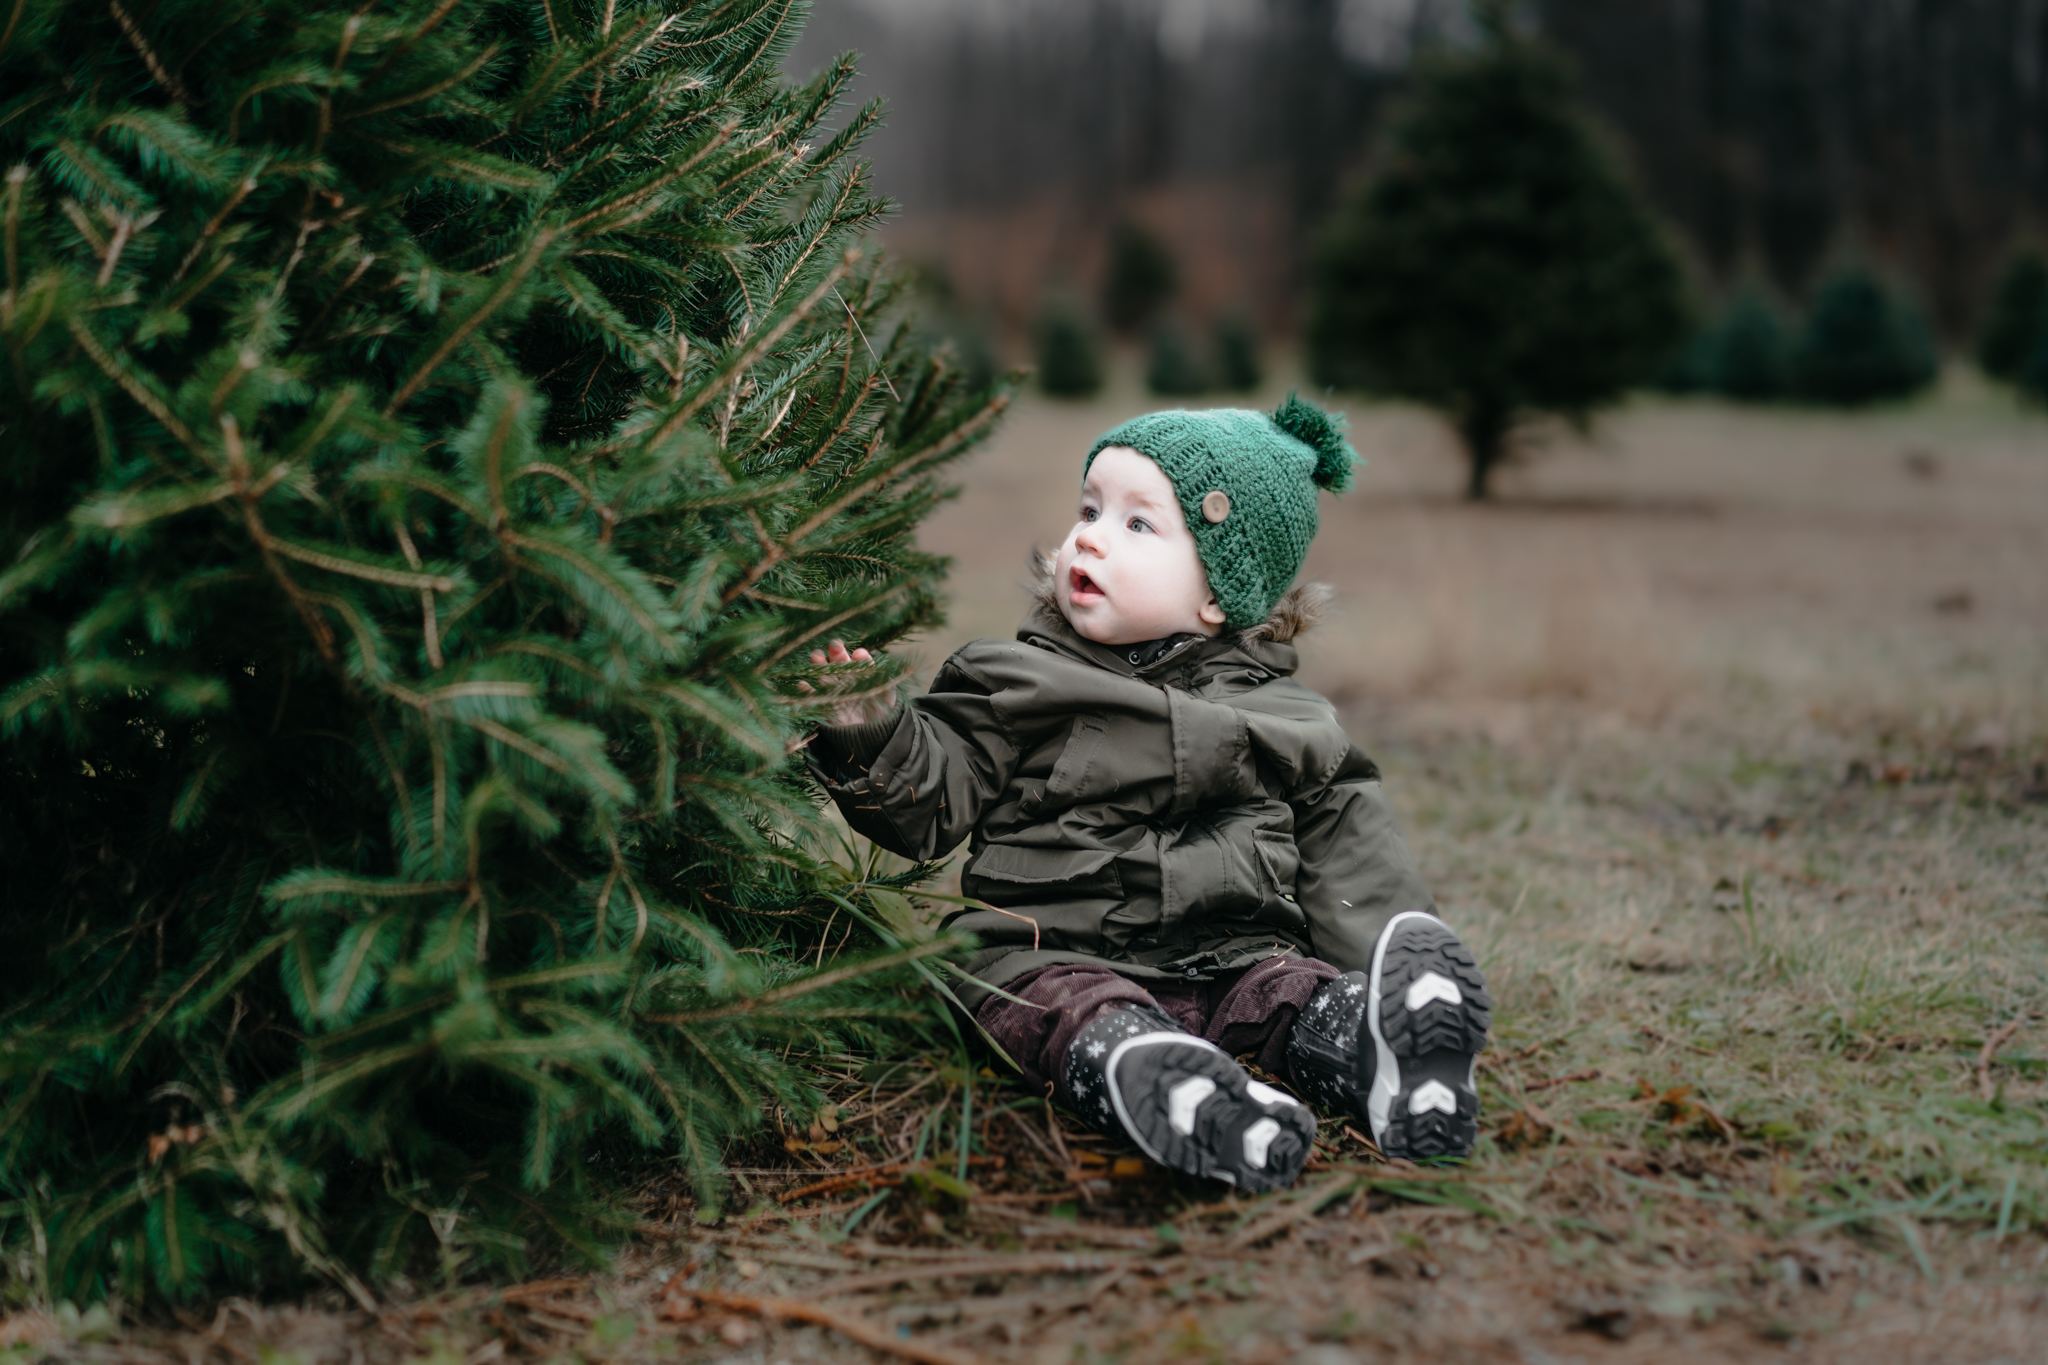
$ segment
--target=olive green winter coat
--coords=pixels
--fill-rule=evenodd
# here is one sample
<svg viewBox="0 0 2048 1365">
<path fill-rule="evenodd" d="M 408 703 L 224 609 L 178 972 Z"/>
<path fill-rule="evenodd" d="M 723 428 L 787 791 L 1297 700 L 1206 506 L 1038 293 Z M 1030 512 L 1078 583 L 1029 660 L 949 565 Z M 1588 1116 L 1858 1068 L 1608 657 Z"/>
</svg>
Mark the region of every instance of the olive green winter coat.
<svg viewBox="0 0 2048 1365">
<path fill-rule="evenodd" d="M 1382 791 L 1378 768 L 1345 734 L 1329 701 L 1294 680 L 1298 654 L 1289 642 L 1309 614 L 1298 590 L 1263 625 L 1238 634 L 1186 641 L 1139 668 L 1122 651 L 1081 638 L 1050 603 L 1041 603 L 1012 640 L 976 640 L 945 662 L 928 693 L 887 720 L 864 726 L 823 726 L 812 748 L 814 769 L 855 830 L 908 859 L 934 860 L 969 839 L 963 893 L 1011 913 L 969 909 L 948 918 L 982 944 L 964 965 L 979 984 L 1001 987 L 1030 969 L 1055 963 L 1100 962 L 1138 980 L 1203 978 L 1291 949 L 1348 970 L 1366 968 L 1380 928 L 1397 912 L 1434 909 Z M 970 981 L 962 1002 L 974 1010 L 989 992 Z"/>
</svg>

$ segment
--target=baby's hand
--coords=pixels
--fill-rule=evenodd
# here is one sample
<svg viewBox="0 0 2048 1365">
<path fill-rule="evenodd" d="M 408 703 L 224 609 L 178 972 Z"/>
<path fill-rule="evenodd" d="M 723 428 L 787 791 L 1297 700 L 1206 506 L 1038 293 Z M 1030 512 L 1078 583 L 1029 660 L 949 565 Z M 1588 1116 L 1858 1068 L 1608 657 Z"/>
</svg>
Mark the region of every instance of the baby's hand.
<svg viewBox="0 0 2048 1365">
<path fill-rule="evenodd" d="M 870 697 L 843 701 L 833 711 L 831 723 L 839 725 L 852 725 L 885 718 L 892 708 L 887 698 Z M 833 639 L 828 650 L 813 650 L 809 657 L 814 665 L 859 663 L 868 665 L 874 662 L 873 655 L 864 647 L 849 651 L 842 639 Z M 799 682 L 799 689 L 807 693 L 814 690 L 808 682 Z"/>
<path fill-rule="evenodd" d="M 809 657 L 812 664 L 823 665 L 829 663 L 836 664 L 852 662 L 868 663 L 872 662 L 872 655 L 865 647 L 857 648 L 849 652 L 843 640 L 833 639 L 829 646 L 829 653 L 825 650 L 813 650 Z"/>
</svg>

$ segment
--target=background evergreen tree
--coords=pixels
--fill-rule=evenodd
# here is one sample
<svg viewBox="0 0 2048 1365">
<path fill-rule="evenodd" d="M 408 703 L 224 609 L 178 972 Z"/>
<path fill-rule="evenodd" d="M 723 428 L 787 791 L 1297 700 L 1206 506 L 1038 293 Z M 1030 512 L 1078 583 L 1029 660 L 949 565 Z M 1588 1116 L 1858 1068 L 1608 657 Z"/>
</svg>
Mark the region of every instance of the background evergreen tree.
<svg viewBox="0 0 2048 1365">
<path fill-rule="evenodd" d="M 2036 402 L 2048 403 L 2048 329 L 2044 329 L 2014 376 L 2014 381 L 2020 393 Z"/>
<path fill-rule="evenodd" d="M 1152 322 L 1175 294 L 1178 284 L 1178 271 L 1170 250 L 1157 237 L 1139 225 L 1127 221 L 1117 223 L 1112 229 L 1103 288 L 1103 314 L 1112 328 L 1121 333 L 1132 333 Z"/>
<path fill-rule="evenodd" d="M 1075 307 L 1056 301 L 1040 317 L 1035 336 L 1038 380 L 1046 395 L 1061 398 L 1087 398 L 1098 392 L 1104 383 L 1103 365 L 1094 331 L 1086 317 Z"/>
<path fill-rule="evenodd" d="M 1784 396 L 1789 386 L 1791 341 L 1780 314 L 1760 289 L 1752 285 L 1740 289 L 1712 330 L 1706 366 L 1707 387 L 1718 394 L 1741 401 L 1767 401 Z"/>
<path fill-rule="evenodd" d="M 1243 393 L 1257 389 L 1263 377 L 1257 331 L 1248 319 L 1235 315 L 1225 315 L 1216 325 L 1214 337 L 1215 366 L 1214 372 L 1218 387 L 1228 392 Z"/>
<path fill-rule="evenodd" d="M 1719 339 L 1718 318 L 1696 329 L 1670 357 L 1654 381 L 1655 388 L 1670 394 L 1686 395 L 1710 392 L 1713 387 L 1713 362 Z"/>
<path fill-rule="evenodd" d="M 1458 427 L 1470 459 L 1469 496 L 1483 498 L 1514 423 L 1530 413 L 1553 412 L 1580 418 L 1657 375 L 1686 333 L 1685 293 L 1679 260 L 1614 156 L 1580 110 L 1568 71 L 1551 51 L 1514 31 L 1501 6 L 1482 10 L 1483 42 L 1473 51 L 1431 59 L 1419 70 L 1410 104 L 1392 128 L 1379 173 L 1331 224 L 1316 249 L 1308 339 L 1312 374 L 1319 384 L 1372 388 L 1440 408 Z"/>
<path fill-rule="evenodd" d="M 882 323 L 893 289 L 851 246 L 884 209 L 852 155 L 876 110 L 821 131 L 854 71 L 845 58 L 799 89 L 776 74 L 803 8 L 796 0 L 317 0 L 87 5 L 29 0 L 0 29 L 0 286 L 0 1018 L 0 1240 L 51 1299 L 186 1294 L 209 1282 L 275 1283 L 311 1266 L 353 1290 L 433 1253 L 443 1271 L 519 1267 L 535 1237 L 585 1239 L 604 1225 L 600 1151 L 646 1149 L 677 1157 L 716 1202 L 721 1143 L 775 1105 L 811 1104 L 800 1062 L 907 1008 L 891 981 L 940 947 L 888 919 L 871 870 L 814 838 L 816 805 L 790 756 L 819 704 L 895 685 L 890 668 L 849 676 L 803 662 L 829 632 L 881 643 L 933 618 L 936 563 L 911 544 L 943 470 L 1002 407 Z"/>
<path fill-rule="evenodd" d="M 1931 337 L 1919 310 L 1866 265 L 1852 262 L 1833 271 L 1817 289 L 1794 354 L 1794 372 L 1800 395 L 1823 403 L 1849 406 L 1912 395 L 1935 379 L 1938 363 Z"/>
<path fill-rule="evenodd" d="M 2008 382 L 2019 382 L 2036 349 L 2048 338 L 2048 260 L 2037 247 L 2027 245 L 2014 252 L 2005 265 L 1996 286 L 1977 341 L 1977 360 L 1986 374 Z"/>
<path fill-rule="evenodd" d="M 914 341 L 922 349 L 943 356 L 946 364 L 961 371 L 961 380 L 970 390 L 985 390 L 995 385 L 1003 371 L 985 314 L 960 297 L 944 266 L 926 261 L 901 270 L 902 296 L 915 319 Z"/>
<path fill-rule="evenodd" d="M 1208 387 L 1208 380 L 1197 351 L 1185 326 L 1176 321 L 1167 321 L 1156 327 L 1151 338 L 1146 380 L 1148 389 L 1154 394 L 1170 397 L 1185 397 L 1199 395 Z"/>
</svg>

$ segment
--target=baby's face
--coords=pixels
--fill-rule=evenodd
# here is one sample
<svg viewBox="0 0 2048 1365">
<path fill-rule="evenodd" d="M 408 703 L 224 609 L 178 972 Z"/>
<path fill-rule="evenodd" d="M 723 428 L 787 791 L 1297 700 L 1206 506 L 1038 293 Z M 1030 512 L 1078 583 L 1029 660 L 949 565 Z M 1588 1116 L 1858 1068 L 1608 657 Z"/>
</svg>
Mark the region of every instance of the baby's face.
<svg viewBox="0 0 2048 1365">
<path fill-rule="evenodd" d="M 1107 447 L 1095 456 L 1082 491 L 1080 518 L 1060 548 L 1055 565 L 1056 600 L 1065 618 L 1083 638 L 1106 645 L 1132 644 L 1180 633 L 1217 635 L 1225 619 L 1211 592 L 1191 534 L 1170 481 L 1151 459 L 1125 447 Z"/>
</svg>

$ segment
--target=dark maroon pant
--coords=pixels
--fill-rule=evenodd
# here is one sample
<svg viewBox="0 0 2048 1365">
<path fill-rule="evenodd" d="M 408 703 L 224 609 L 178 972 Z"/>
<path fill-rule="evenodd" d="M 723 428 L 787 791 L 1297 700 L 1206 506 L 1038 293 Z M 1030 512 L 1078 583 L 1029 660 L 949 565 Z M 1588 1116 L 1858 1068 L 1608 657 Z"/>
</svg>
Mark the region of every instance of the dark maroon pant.
<svg viewBox="0 0 2048 1365">
<path fill-rule="evenodd" d="M 1034 970 L 1004 988 L 1025 1003 L 993 995 L 977 1010 L 976 1019 L 1020 1066 L 1026 1083 L 1043 1094 L 1049 1082 L 1060 1102 L 1072 1105 L 1065 1062 L 1076 1036 L 1105 1011 L 1140 1003 L 1158 1006 L 1190 1033 L 1209 1040 L 1234 1057 L 1248 1053 L 1267 1072 L 1290 1079 L 1283 1052 L 1295 1019 L 1317 988 L 1342 974 L 1331 964 L 1289 954 L 1265 959 L 1241 971 L 1219 974 L 1214 980 L 1142 985 L 1106 967 L 1090 964 L 1061 964 Z"/>
</svg>

